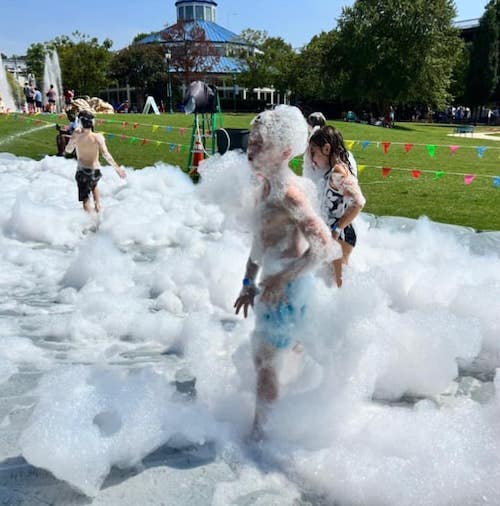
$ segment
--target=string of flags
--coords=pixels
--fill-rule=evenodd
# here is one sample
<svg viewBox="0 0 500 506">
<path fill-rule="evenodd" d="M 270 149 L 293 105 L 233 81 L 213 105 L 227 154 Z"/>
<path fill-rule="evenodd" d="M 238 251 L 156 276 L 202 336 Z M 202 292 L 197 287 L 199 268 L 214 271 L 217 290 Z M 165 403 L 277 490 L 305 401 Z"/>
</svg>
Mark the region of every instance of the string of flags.
<svg viewBox="0 0 500 506">
<path fill-rule="evenodd" d="M 446 175 L 460 176 L 462 177 L 465 185 L 469 186 L 478 178 L 483 178 L 492 179 L 492 183 L 495 188 L 500 188 L 500 176 L 480 174 L 454 172 L 439 170 L 413 169 L 405 168 L 369 165 L 358 165 L 358 174 L 362 174 L 365 169 L 370 168 L 380 170 L 383 178 L 386 180 L 393 171 L 400 171 L 409 172 L 414 180 L 420 179 L 425 174 L 433 174 L 433 180 L 442 180 Z"/>
<path fill-rule="evenodd" d="M 107 132 L 102 131 L 101 133 L 110 141 L 117 139 L 122 141 L 126 141 L 131 144 L 135 144 L 144 146 L 149 144 L 154 145 L 158 147 L 162 145 L 167 145 L 170 152 L 183 153 L 187 153 L 189 149 L 189 146 L 181 144 L 171 143 L 163 141 L 144 138 L 134 136 L 130 136 L 123 134 L 119 134 Z"/>
<path fill-rule="evenodd" d="M 430 157 L 433 158 L 436 156 L 438 148 L 444 148 L 448 150 L 451 155 L 456 154 L 461 149 L 475 149 L 479 158 L 484 158 L 485 153 L 489 150 L 499 150 L 500 147 L 492 146 L 470 146 L 448 145 L 427 144 L 409 143 L 399 142 L 379 141 L 363 140 L 365 141 L 355 140 L 344 140 L 347 150 L 352 151 L 355 146 L 360 145 L 364 151 L 370 146 L 374 146 L 378 149 L 382 147 L 384 154 L 389 154 L 392 145 L 404 146 L 405 155 L 411 152 L 414 147 L 419 146 L 425 147 Z"/>
</svg>

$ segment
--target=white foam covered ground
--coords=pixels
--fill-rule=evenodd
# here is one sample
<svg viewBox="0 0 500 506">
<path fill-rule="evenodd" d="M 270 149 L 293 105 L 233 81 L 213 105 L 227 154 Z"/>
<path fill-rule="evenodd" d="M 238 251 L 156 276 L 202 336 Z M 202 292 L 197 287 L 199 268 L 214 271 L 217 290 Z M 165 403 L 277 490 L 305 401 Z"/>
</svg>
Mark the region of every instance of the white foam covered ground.
<svg viewBox="0 0 500 506">
<path fill-rule="evenodd" d="M 129 173 L 123 183 L 108 166 L 100 183 L 104 210 L 98 232 L 88 232 L 92 222 L 78 204 L 73 161 L 50 156 L 39 162 L 0 153 L 0 467 L 18 455 L 102 504 L 195 504 L 197 492 L 206 505 L 238 504 L 445 505 L 500 504 L 500 382 L 494 383 L 495 369 L 500 366 L 500 271 L 498 234 L 478 234 L 463 228 L 441 226 L 426 220 L 375 219 L 367 215 L 357 221 L 358 241 L 341 290 L 329 286 L 318 275 L 309 296 L 307 325 L 300 338 L 305 351 L 283 357 L 282 394 L 267 425 L 269 440 L 259 448 L 249 448 L 244 442 L 251 425 L 254 396 L 254 377 L 249 342 L 253 321 L 234 316 L 232 307 L 241 284 L 250 243 L 250 211 L 253 199 L 250 171 L 243 155 L 232 152 L 204 163 L 202 183 L 195 186 L 179 169 L 163 164 Z M 141 467 L 142 459 L 167 443 L 172 447 L 215 445 L 215 456 L 202 467 L 203 473 L 168 466 Z M 188 402 L 175 392 L 174 373 L 187 366 L 196 377 L 197 399 Z M 138 472 L 117 484 L 102 486 L 113 466 Z M 0 478 L 0 497 L 13 492 Z"/>
</svg>

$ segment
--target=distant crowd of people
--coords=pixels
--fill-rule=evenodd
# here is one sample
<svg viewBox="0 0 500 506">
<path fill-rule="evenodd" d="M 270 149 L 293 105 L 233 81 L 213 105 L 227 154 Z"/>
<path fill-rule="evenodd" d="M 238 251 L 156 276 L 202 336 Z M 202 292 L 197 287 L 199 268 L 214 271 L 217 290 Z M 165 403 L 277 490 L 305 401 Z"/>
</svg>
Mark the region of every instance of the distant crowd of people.
<svg viewBox="0 0 500 506">
<path fill-rule="evenodd" d="M 60 110 L 58 93 L 54 85 L 50 84 L 45 94 L 35 85 L 26 82 L 23 89 L 25 98 L 25 112 L 30 113 L 39 113 L 43 112 L 52 113 L 57 113 L 62 112 Z M 65 109 L 71 107 L 74 97 L 74 91 L 66 88 L 63 95 Z"/>
</svg>

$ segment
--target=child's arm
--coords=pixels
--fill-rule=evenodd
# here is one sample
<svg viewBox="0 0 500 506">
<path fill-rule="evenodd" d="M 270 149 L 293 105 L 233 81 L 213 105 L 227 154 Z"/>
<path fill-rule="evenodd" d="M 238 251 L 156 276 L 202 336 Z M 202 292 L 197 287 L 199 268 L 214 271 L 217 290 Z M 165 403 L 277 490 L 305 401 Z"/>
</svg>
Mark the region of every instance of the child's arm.
<svg viewBox="0 0 500 506">
<path fill-rule="evenodd" d="M 76 133 L 73 133 L 70 138 L 65 148 L 65 152 L 66 154 L 70 154 L 73 153 L 76 148 Z"/>
<path fill-rule="evenodd" d="M 101 152 L 106 161 L 115 168 L 115 170 L 121 178 L 125 178 L 126 174 L 124 170 L 118 165 L 108 150 L 105 141 L 103 134 L 96 134 L 96 138 L 98 142 Z"/>
</svg>

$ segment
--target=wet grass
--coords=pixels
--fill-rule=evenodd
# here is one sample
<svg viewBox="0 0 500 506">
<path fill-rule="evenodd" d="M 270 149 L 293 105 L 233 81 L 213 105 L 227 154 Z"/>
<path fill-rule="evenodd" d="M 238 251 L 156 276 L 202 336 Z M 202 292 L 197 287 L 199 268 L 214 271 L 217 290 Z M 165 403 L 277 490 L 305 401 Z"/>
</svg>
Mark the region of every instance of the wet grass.
<svg viewBox="0 0 500 506">
<path fill-rule="evenodd" d="M 500 188 L 494 188 L 494 177 L 500 177 L 500 142 L 473 138 L 469 135 L 449 136 L 455 131 L 452 125 L 432 125 L 417 123 L 405 123 L 390 129 L 352 123 L 330 122 L 341 129 L 346 141 L 353 141 L 351 149 L 362 169 L 359 179 L 367 200 L 365 211 L 380 215 L 406 216 L 415 218 L 424 215 L 436 221 L 469 226 L 483 230 L 500 230 Z M 118 162 L 128 167 L 143 168 L 162 161 L 187 169 L 193 115 L 175 114 L 149 115 L 127 114 L 126 115 L 98 116 L 97 130 L 106 133 L 109 149 Z M 52 123 L 67 124 L 64 118 L 47 115 L 29 118 L 0 115 L 0 150 L 36 159 L 56 153 L 55 129 L 39 127 Z M 223 126 L 231 128 L 248 128 L 253 114 L 225 114 L 223 116 Z M 464 178 L 468 173 L 476 176 L 472 184 L 466 186 Z M 490 128 L 476 128 L 476 132 L 491 132 Z M 383 177 L 383 167 L 391 169 L 387 177 Z M 385 154 L 383 145 L 384 141 L 391 143 Z M 413 170 L 422 171 L 417 179 L 412 174 Z M 453 144 L 460 147 L 453 154 L 450 148 Z M 404 144 L 414 144 L 407 153 Z M 479 156 L 482 146 L 487 148 L 482 157 Z M 442 178 L 435 176 L 444 171 Z M 22 136 L 10 137 L 25 132 Z"/>
</svg>

